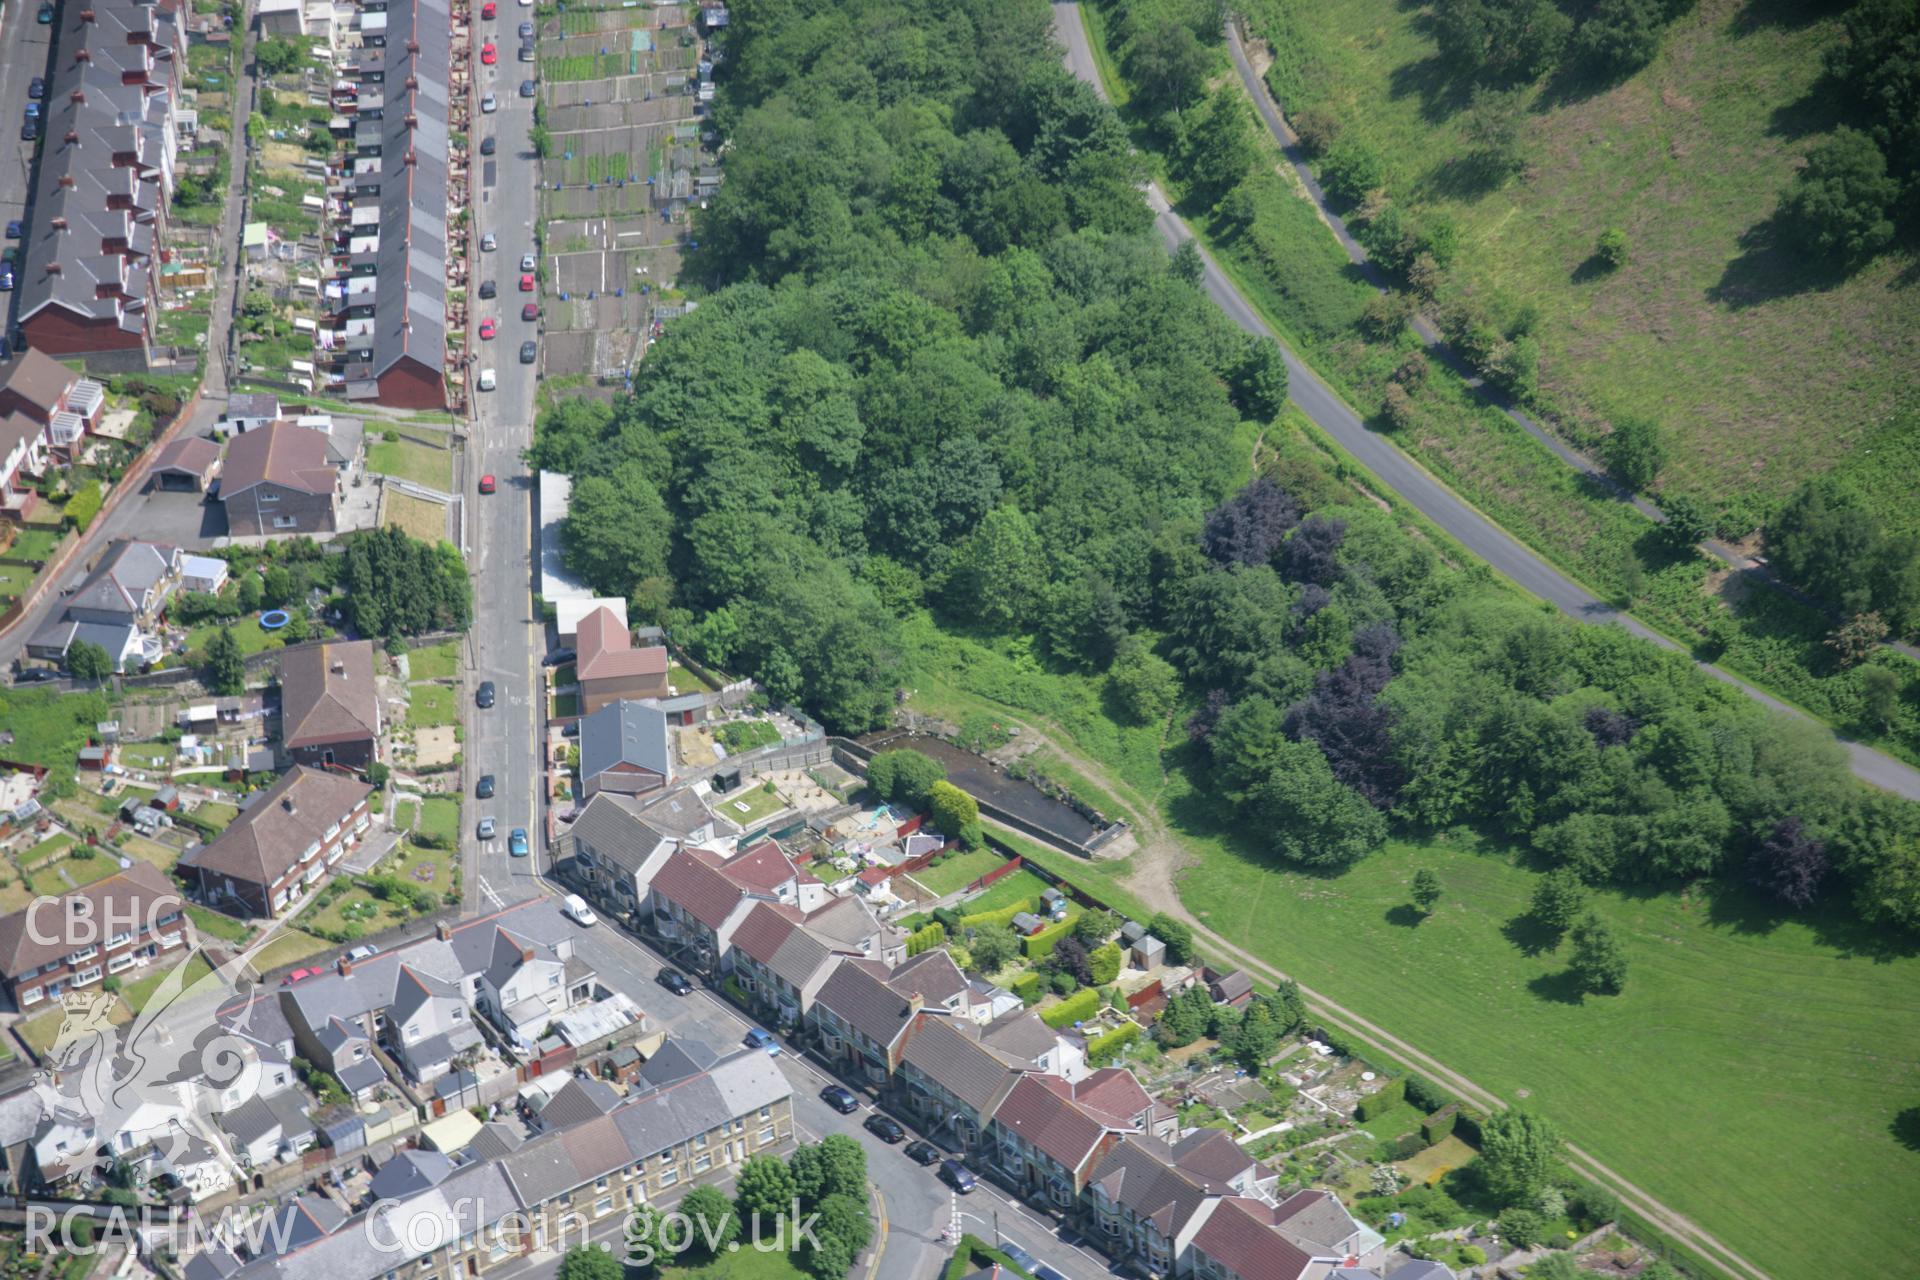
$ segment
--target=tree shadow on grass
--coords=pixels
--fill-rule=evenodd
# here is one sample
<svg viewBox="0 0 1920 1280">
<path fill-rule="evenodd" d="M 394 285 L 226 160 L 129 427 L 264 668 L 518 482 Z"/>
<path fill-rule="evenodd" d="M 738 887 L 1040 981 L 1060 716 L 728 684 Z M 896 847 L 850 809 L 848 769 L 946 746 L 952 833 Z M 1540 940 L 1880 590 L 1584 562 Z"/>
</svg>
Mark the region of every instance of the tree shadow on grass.
<svg viewBox="0 0 1920 1280">
<path fill-rule="evenodd" d="M 1383 914 L 1386 922 L 1397 927 L 1417 929 L 1426 918 L 1425 914 L 1412 905 L 1403 903 L 1389 909 Z"/>
<path fill-rule="evenodd" d="M 1793 31 L 1805 28 L 1844 11 L 1853 4 L 1855 0 L 1749 0 L 1728 26 L 1734 38 L 1742 38 L 1766 31 Z"/>
<path fill-rule="evenodd" d="M 1562 938 L 1562 932 L 1546 924 L 1530 913 L 1526 913 L 1510 918 L 1502 927 L 1502 935 L 1523 954 L 1531 958 L 1556 950 Z"/>
<path fill-rule="evenodd" d="M 1736 312 L 1790 296 L 1832 289 L 1844 283 L 1850 273 L 1846 267 L 1815 257 L 1790 241 L 1776 214 L 1748 229 L 1740 238 L 1741 255 L 1729 262 L 1720 280 L 1707 290 L 1707 300 Z"/>
<path fill-rule="evenodd" d="M 1471 97 L 1471 80 L 1456 74 L 1455 69 L 1438 53 L 1394 68 L 1389 77 L 1389 96 L 1394 99 L 1419 97 L 1423 119 L 1432 124 L 1442 123 L 1465 108 Z"/>
<path fill-rule="evenodd" d="M 1920 1106 L 1907 1108 L 1896 1114 L 1889 1126 L 1889 1131 L 1900 1144 L 1913 1152 L 1920 1153 Z"/>
<path fill-rule="evenodd" d="M 1613 274 L 1616 270 L 1600 253 L 1596 252 L 1591 254 L 1570 273 L 1570 282 L 1578 286 L 1595 282 Z"/>
<path fill-rule="evenodd" d="M 1703 886 L 1702 891 L 1708 902 L 1707 920 L 1714 926 L 1729 928 L 1740 935 L 1763 936 L 1776 931 L 1783 921 L 1781 904 L 1769 900 L 1749 886 L 1732 880 L 1720 880 Z"/>
<path fill-rule="evenodd" d="M 1538 998 L 1545 1001 L 1577 1006 L 1584 1004 L 1585 994 L 1575 974 L 1570 969 L 1559 972 L 1539 975 L 1528 982 L 1528 988 Z"/>
</svg>

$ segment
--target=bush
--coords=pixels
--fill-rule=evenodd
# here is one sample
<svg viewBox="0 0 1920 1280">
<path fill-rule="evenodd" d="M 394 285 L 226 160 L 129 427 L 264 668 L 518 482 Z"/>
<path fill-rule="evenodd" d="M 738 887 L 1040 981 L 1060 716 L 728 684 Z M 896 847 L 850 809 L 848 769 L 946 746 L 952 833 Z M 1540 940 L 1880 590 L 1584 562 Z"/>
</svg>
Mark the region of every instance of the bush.
<svg viewBox="0 0 1920 1280">
<path fill-rule="evenodd" d="M 1042 990 L 1044 979 L 1040 973 L 1029 971 L 1013 981 L 1008 988 L 1028 1006 L 1037 1003 L 1043 994 Z"/>
<path fill-rule="evenodd" d="M 1370 191 L 1382 185 L 1385 177 L 1384 164 L 1376 153 L 1364 143 L 1349 139 L 1336 142 L 1329 149 L 1320 166 L 1320 179 L 1330 193 L 1349 202 L 1358 202 Z"/>
<path fill-rule="evenodd" d="M 1041 1018 L 1048 1026 L 1057 1030 L 1071 1025 L 1077 1021 L 1083 1021 L 1097 1013 L 1101 1006 L 1101 997 L 1097 988 L 1087 987 L 1079 990 L 1053 1007 L 1042 1011 Z"/>
<path fill-rule="evenodd" d="M 1297 136 L 1310 155 L 1316 158 L 1323 157 L 1338 138 L 1340 130 L 1340 122 L 1335 114 L 1321 107 L 1307 107 L 1294 114 L 1291 123 Z"/>
<path fill-rule="evenodd" d="M 1783 199 L 1778 216 L 1785 234 L 1807 252 L 1851 267 L 1878 253 L 1894 241 L 1894 227 L 1889 215 L 1899 193 L 1899 184 L 1888 174 L 1885 158 L 1870 136 L 1842 126 L 1809 153 L 1806 164 Z"/>
<path fill-rule="evenodd" d="M 98 514 L 104 502 L 104 496 L 97 480 L 90 480 L 73 494 L 65 506 L 63 516 L 64 521 L 79 532 L 84 534 Z"/>
<path fill-rule="evenodd" d="M 1125 1049 L 1140 1037 L 1140 1027 L 1129 1020 L 1116 1029 L 1093 1038 L 1087 1043 L 1087 1059 L 1090 1065 L 1097 1067 L 1108 1065 L 1118 1058 Z"/>
<path fill-rule="evenodd" d="M 907 939 L 907 954 L 910 958 L 945 942 L 946 930 L 942 924 L 935 922 L 913 932 Z"/>
<path fill-rule="evenodd" d="M 1109 942 L 1096 947 L 1090 954 L 1089 959 L 1092 983 L 1096 986 L 1104 986 L 1111 983 L 1118 975 L 1124 963 L 1124 955 L 1117 942 Z"/>
<path fill-rule="evenodd" d="M 1079 979 L 1072 973 L 1064 970 L 1059 970 L 1052 973 L 1048 984 L 1055 995 L 1070 996 L 1080 989 Z"/>
<path fill-rule="evenodd" d="M 1381 1089 L 1361 1099 L 1356 1108 L 1355 1116 L 1363 1122 L 1381 1116 L 1401 1105 L 1405 1100 L 1406 1082 L 1403 1077 L 1390 1078 Z"/>
<path fill-rule="evenodd" d="M 1599 237 L 1596 247 L 1596 257 L 1609 270 L 1618 270 L 1628 262 L 1630 246 L 1628 236 L 1623 229 L 1616 227 L 1608 227 Z"/>
<path fill-rule="evenodd" d="M 1400 1136 L 1393 1141 L 1393 1157 L 1396 1161 L 1409 1159 L 1426 1149 L 1429 1144 L 1421 1132 L 1411 1132 Z"/>
</svg>

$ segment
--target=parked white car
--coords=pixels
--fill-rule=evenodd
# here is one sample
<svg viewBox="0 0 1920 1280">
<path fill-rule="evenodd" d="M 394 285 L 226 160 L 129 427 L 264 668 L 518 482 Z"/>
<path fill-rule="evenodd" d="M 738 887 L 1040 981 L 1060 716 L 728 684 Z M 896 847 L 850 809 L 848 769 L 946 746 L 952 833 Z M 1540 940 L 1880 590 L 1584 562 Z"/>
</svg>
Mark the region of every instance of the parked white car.
<svg viewBox="0 0 1920 1280">
<path fill-rule="evenodd" d="M 479 391 L 487 392 L 495 390 L 497 385 L 496 371 L 491 368 L 485 368 L 480 371 L 477 382 L 477 387 Z"/>
<path fill-rule="evenodd" d="M 582 926 L 591 926 L 597 923 L 597 918 L 583 898 L 576 894 L 567 894 L 563 901 L 563 914 Z"/>
</svg>

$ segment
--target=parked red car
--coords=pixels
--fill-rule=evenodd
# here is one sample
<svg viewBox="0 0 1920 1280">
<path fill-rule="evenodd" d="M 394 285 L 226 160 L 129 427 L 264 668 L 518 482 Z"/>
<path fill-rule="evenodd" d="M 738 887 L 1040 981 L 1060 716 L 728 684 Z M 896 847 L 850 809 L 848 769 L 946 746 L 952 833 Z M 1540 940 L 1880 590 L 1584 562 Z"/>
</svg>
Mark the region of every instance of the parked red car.
<svg viewBox="0 0 1920 1280">
<path fill-rule="evenodd" d="M 483 20 L 492 20 L 496 17 L 497 11 L 495 0 L 486 0 L 481 9 L 481 16 Z"/>
<path fill-rule="evenodd" d="M 481 340 L 490 340 L 495 337 L 497 330 L 497 321 L 493 318 L 486 318 L 479 324 L 478 335 Z"/>
<path fill-rule="evenodd" d="M 519 279 L 519 289 L 523 292 L 533 292 L 535 289 L 535 277 L 530 273 L 523 273 Z"/>
<path fill-rule="evenodd" d="M 496 476 L 489 474 L 482 476 L 479 482 L 478 489 L 479 493 L 484 495 L 496 493 Z"/>
<path fill-rule="evenodd" d="M 481 59 L 484 65 L 495 65 L 497 61 L 497 51 L 496 46 L 492 41 L 488 41 L 483 44 Z"/>
<path fill-rule="evenodd" d="M 283 986 L 291 986 L 313 977 L 321 975 L 327 971 L 322 968 L 300 968 L 290 972 L 283 981 Z"/>
<path fill-rule="evenodd" d="M 539 317 L 539 308 L 537 304 L 529 302 L 523 308 L 522 315 L 523 321 L 536 321 Z"/>
</svg>

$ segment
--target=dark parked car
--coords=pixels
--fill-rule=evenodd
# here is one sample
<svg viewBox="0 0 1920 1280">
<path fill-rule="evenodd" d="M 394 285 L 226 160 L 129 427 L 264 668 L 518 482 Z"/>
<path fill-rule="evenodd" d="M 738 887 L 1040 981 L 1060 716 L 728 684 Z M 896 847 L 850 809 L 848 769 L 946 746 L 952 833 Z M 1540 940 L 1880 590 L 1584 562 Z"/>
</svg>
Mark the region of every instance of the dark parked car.
<svg viewBox="0 0 1920 1280">
<path fill-rule="evenodd" d="M 26 141 L 34 141 L 37 137 L 37 131 L 34 122 L 30 121 L 26 121 L 21 125 L 20 136 L 21 140 Z"/>
<path fill-rule="evenodd" d="M 484 681 L 478 687 L 476 695 L 476 703 L 479 708 L 484 709 L 492 708 L 496 701 L 496 689 L 493 681 Z"/>
<path fill-rule="evenodd" d="M 495 155 L 497 148 L 497 140 L 490 136 L 482 140 L 479 153 L 483 156 L 491 156 Z"/>
<path fill-rule="evenodd" d="M 529 41 L 520 46 L 518 52 L 518 60 L 522 62 L 531 63 L 536 60 L 535 45 Z"/>
<path fill-rule="evenodd" d="M 530 99 L 536 96 L 536 83 L 533 79 L 522 80 L 520 87 L 519 96 L 523 98 Z"/>
<path fill-rule="evenodd" d="M 692 985 L 686 977 L 675 969 L 663 969 L 656 979 L 663 987 L 678 996 L 685 996 L 691 993 L 693 989 Z"/>
<path fill-rule="evenodd" d="M 943 1160 L 943 1153 L 937 1146 L 924 1140 L 916 1140 L 904 1149 L 905 1156 L 924 1166 L 931 1166 Z"/>
<path fill-rule="evenodd" d="M 494 299 L 497 295 L 497 283 L 492 280 L 485 280 L 480 286 L 479 295 L 481 299 Z"/>
<path fill-rule="evenodd" d="M 1038 1264 L 1036 1259 L 1022 1247 L 1010 1241 L 1002 1241 L 998 1247 L 1011 1260 L 1024 1270 L 1031 1273 Z"/>
<path fill-rule="evenodd" d="M 0 262 L 0 291 L 12 290 L 15 285 L 15 274 L 11 262 Z"/>
<path fill-rule="evenodd" d="M 5 233 L 7 239 L 22 239 L 24 229 L 23 220 L 15 219 L 6 222 Z"/>
<path fill-rule="evenodd" d="M 530 21 L 522 21 L 518 27 L 518 35 L 523 41 L 531 39 L 535 33 L 534 24 Z"/>
<path fill-rule="evenodd" d="M 37 13 L 37 22 L 41 25 L 50 25 L 54 22 L 55 8 L 52 3 L 44 3 L 39 6 Z"/>
<path fill-rule="evenodd" d="M 1046 1263 L 1040 1263 L 1032 1271 L 1037 1280 L 1068 1280 L 1063 1274 Z"/>
<path fill-rule="evenodd" d="M 568 647 L 555 648 L 543 658 L 543 666 L 557 666 L 574 661 L 577 655 L 575 649 Z"/>
<path fill-rule="evenodd" d="M 858 1109 L 858 1099 L 851 1091 L 841 1085 L 833 1084 L 824 1088 L 820 1095 L 823 1100 L 841 1114 L 851 1114 Z"/>
<path fill-rule="evenodd" d="M 44 100 L 46 96 L 46 83 L 44 77 L 36 76 L 31 79 L 29 89 L 29 97 L 36 100 Z"/>
<path fill-rule="evenodd" d="M 939 1176 L 961 1194 L 969 1194 L 974 1188 L 977 1182 L 974 1173 L 957 1160 L 947 1159 L 941 1163 Z"/>
<path fill-rule="evenodd" d="M 524 364 L 533 364 L 537 357 L 537 349 L 535 341 L 528 340 L 521 343 L 520 354 L 520 361 Z"/>
<path fill-rule="evenodd" d="M 494 775 L 488 774 L 480 777 L 477 784 L 475 793 L 477 798 L 484 799 L 492 798 L 495 793 L 495 780 Z"/>
<path fill-rule="evenodd" d="M 904 1128 L 896 1121 L 886 1115 L 874 1114 L 867 1119 L 864 1126 L 877 1137 L 888 1143 L 896 1143 L 902 1141 L 906 1136 Z"/>
</svg>

